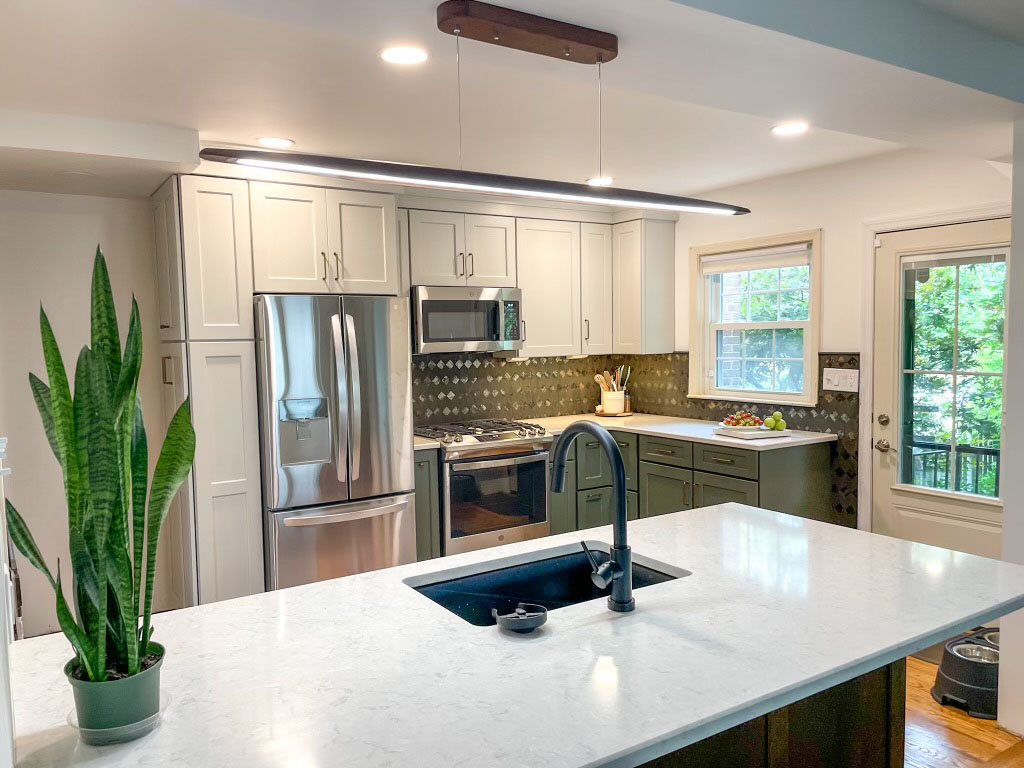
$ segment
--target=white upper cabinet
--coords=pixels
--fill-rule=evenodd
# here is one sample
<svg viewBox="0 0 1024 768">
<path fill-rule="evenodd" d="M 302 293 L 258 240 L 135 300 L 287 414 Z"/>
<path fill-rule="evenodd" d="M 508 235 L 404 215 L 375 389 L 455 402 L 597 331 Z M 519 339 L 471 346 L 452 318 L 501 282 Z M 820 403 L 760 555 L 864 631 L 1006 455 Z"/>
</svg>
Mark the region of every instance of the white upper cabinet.
<svg viewBox="0 0 1024 768">
<path fill-rule="evenodd" d="M 464 214 L 457 213 L 411 210 L 409 216 L 411 279 L 413 285 L 456 286 L 466 284 Z"/>
<path fill-rule="evenodd" d="M 255 292 L 272 293 L 333 293 L 333 276 L 328 259 L 327 192 L 322 188 L 259 182 L 250 182 L 252 227 L 253 275 Z"/>
<path fill-rule="evenodd" d="M 411 279 L 413 285 L 454 286 L 515 287 L 517 283 L 516 223 L 513 217 L 429 211 L 411 210 L 409 216 Z"/>
<path fill-rule="evenodd" d="M 612 350 L 613 311 L 612 264 L 612 226 L 607 224 L 581 223 L 581 282 L 582 354 L 610 354 Z"/>
<path fill-rule="evenodd" d="M 613 336 L 612 353 L 617 354 L 655 354 L 673 352 L 674 344 L 674 222 L 659 220 L 635 220 L 612 225 L 613 263 Z"/>
<path fill-rule="evenodd" d="M 346 293 L 398 295 L 400 287 L 400 273 L 397 238 L 397 217 L 394 197 L 390 195 L 329 189 L 326 193 L 328 246 L 331 277 L 337 290 Z"/>
<path fill-rule="evenodd" d="M 180 178 L 182 238 L 184 264 L 188 338 L 193 340 L 253 339 L 253 317 L 252 300 L 253 286 L 248 184 L 245 180 L 200 176 L 184 176 Z"/>
<path fill-rule="evenodd" d="M 517 283 L 516 268 L 516 226 L 514 217 L 466 214 L 465 219 L 466 275 L 468 285 L 488 287 L 515 287 Z"/>
<path fill-rule="evenodd" d="M 517 219 L 516 237 L 519 286 L 523 294 L 524 347 L 520 353 L 524 356 L 558 356 L 581 354 L 580 275 L 580 224 L 576 222 L 524 219 Z"/>
<path fill-rule="evenodd" d="M 176 177 L 170 177 L 151 198 L 151 208 L 153 216 L 155 239 L 155 265 L 157 288 L 157 301 L 161 341 L 180 341 L 185 339 L 185 305 L 184 300 L 178 188 Z"/>
</svg>

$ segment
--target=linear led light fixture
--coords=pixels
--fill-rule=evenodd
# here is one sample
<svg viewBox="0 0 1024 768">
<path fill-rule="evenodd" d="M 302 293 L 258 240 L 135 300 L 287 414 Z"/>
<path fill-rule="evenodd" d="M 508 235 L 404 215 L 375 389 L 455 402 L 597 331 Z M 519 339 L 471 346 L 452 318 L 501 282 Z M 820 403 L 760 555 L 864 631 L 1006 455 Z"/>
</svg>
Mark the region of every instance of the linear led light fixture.
<svg viewBox="0 0 1024 768">
<path fill-rule="evenodd" d="M 736 215 L 750 213 L 747 208 L 686 197 L 609 187 L 595 187 L 591 185 L 399 163 L 315 155 L 228 148 L 203 148 L 199 154 L 203 160 L 236 164 L 251 167 L 419 187 L 521 197 L 562 202 L 722 215 Z"/>
</svg>

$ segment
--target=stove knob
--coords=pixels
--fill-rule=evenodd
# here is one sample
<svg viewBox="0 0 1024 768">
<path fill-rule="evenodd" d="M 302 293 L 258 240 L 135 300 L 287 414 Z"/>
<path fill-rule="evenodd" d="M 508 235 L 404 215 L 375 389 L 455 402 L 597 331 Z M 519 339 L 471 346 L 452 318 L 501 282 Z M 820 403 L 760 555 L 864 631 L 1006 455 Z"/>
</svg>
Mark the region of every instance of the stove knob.
<svg viewBox="0 0 1024 768">
<path fill-rule="evenodd" d="M 456 434 L 455 436 L 454 434 L 454 441 L 457 442 L 462 442 L 464 437 L 460 434 Z"/>
<path fill-rule="evenodd" d="M 440 442 L 445 445 L 450 445 L 454 440 L 453 436 L 449 434 L 445 434 L 445 435 L 441 437 Z"/>
</svg>

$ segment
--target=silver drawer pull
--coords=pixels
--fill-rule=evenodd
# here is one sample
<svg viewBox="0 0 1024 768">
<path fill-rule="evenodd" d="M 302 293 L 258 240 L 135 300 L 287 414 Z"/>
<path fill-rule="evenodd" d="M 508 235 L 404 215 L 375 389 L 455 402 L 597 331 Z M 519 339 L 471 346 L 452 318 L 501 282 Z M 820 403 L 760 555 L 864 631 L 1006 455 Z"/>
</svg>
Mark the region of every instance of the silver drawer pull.
<svg viewBox="0 0 1024 768">
<path fill-rule="evenodd" d="M 589 443 L 585 445 L 587 449 L 596 449 L 600 447 L 600 443 Z"/>
<path fill-rule="evenodd" d="M 620 447 L 627 448 L 629 447 L 629 444 L 624 442 L 619 442 L 617 443 Z"/>
<path fill-rule="evenodd" d="M 716 456 L 711 456 L 709 460 L 722 464 L 734 464 L 735 460 L 731 458 L 728 458 Z"/>
<path fill-rule="evenodd" d="M 675 455 L 675 451 L 670 449 L 653 449 L 653 453 L 660 455 L 664 455 L 669 456 Z"/>
<path fill-rule="evenodd" d="M 587 499 L 589 501 L 597 501 L 602 499 L 602 495 L 600 494 L 588 494 Z"/>
</svg>

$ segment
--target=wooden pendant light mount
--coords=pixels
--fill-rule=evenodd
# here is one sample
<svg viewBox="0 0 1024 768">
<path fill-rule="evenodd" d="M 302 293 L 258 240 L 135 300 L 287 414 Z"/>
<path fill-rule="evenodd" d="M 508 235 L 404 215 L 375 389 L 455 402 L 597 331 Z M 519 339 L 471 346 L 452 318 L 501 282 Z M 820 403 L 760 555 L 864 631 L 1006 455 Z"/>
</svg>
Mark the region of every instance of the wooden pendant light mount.
<svg viewBox="0 0 1024 768">
<path fill-rule="evenodd" d="M 442 32 L 483 42 L 583 64 L 608 63 L 618 55 L 618 41 L 616 35 L 474 0 L 447 0 L 437 7 L 437 26 Z"/>
</svg>

